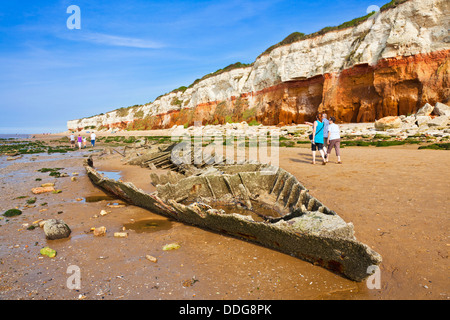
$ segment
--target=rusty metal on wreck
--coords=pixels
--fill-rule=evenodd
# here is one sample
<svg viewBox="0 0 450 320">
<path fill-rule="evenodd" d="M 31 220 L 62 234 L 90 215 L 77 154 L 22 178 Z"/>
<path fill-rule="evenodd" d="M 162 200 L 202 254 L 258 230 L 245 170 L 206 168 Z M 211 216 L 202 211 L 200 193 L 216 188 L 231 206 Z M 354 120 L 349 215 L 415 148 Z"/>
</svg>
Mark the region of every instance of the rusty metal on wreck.
<svg viewBox="0 0 450 320">
<path fill-rule="evenodd" d="M 167 174 L 157 175 L 153 172 L 150 176 L 157 191 L 148 194 L 131 183 L 107 178 L 95 169 L 92 156 L 85 160 L 85 169 L 92 182 L 104 190 L 117 196 L 130 203 L 175 220 L 254 242 L 269 248 L 277 250 L 323 267 L 355 281 L 362 281 L 370 275 L 368 272 L 381 263 L 382 259 L 379 254 L 366 245 L 356 240 L 352 223 L 347 223 L 338 215 L 308 193 L 307 189 L 291 174 L 283 169 L 265 164 L 256 163 L 209 165 L 205 163 L 198 165 L 178 165 L 173 162 L 171 156 L 173 145 L 165 149 L 136 155 L 128 160 L 128 164 L 170 169 Z"/>
</svg>

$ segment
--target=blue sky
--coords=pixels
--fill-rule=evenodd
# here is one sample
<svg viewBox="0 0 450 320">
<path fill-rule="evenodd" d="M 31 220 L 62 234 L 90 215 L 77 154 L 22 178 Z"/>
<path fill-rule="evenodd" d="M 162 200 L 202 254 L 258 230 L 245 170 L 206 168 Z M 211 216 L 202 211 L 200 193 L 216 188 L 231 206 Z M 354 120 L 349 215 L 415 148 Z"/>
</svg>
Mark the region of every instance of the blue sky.
<svg viewBox="0 0 450 320">
<path fill-rule="evenodd" d="M 296 31 L 308 34 L 365 15 L 368 7 L 372 5 L 381 6 L 389 1 L 361 0 L 303 1 L 264 0 L 256 1 L 163 1 L 125 0 L 91 1 L 12 0 L 0 2 L 0 133 L 22 133 L 65 132 L 67 120 L 82 118 L 124 107 L 151 102 L 158 96 L 183 85 L 187 86 L 204 75 L 236 62 L 251 63 L 266 49 Z M 81 29 L 68 29 L 67 21 L 71 15 L 66 9 L 71 5 L 77 5 L 80 9 Z"/>
</svg>

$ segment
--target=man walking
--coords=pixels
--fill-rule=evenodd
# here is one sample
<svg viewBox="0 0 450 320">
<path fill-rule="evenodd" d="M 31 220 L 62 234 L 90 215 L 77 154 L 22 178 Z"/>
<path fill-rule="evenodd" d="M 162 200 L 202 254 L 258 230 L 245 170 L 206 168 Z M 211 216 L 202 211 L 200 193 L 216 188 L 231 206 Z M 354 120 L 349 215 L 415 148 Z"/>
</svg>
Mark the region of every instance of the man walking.
<svg viewBox="0 0 450 320">
<path fill-rule="evenodd" d="M 71 147 L 74 148 L 75 148 L 75 137 L 73 133 L 73 131 L 70 136 Z"/>
<path fill-rule="evenodd" d="M 93 148 L 95 146 L 95 142 L 96 136 L 94 132 L 92 132 L 90 136 L 91 140 L 91 144 Z"/>
</svg>

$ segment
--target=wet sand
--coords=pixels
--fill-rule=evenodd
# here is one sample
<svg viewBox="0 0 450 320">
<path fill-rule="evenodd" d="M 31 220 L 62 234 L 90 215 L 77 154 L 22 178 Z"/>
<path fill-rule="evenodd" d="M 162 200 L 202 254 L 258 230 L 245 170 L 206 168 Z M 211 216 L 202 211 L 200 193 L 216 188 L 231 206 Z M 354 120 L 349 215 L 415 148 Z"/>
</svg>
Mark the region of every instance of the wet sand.
<svg viewBox="0 0 450 320">
<path fill-rule="evenodd" d="M 78 151 L 64 155 L 40 155 L 32 162 L 29 155 L 14 161 L 6 161 L 6 157 L 0 157 L 0 213 L 17 206 L 24 212 L 21 216 L 0 219 L 0 299 L 78 299 L 99 300 L 103 299 L 224 300 L 306 300 L 315 299 L 382 300 L 405 299 L 449 299 L 448 254 L 450 243 L 448 238 L 449 222 L 450 158 L 445 150 L 417 150 L 417 146 L 379 147 L 348 147 L 342 150 L 343 165 L 336 164 L 334 153 L 326 166 L 310 164 L 311 158 L 309 147 L 296 148 L 280 148 L 280 166 L 293 174 L 309 189 L 310 193 L 336 212 L 346 221 L 354 224 L 356 237 L 382 255 L 383 261 L 380 267 L 381 289 L 368 289 L 366 282 L 353 282 L 318 266 L 258 245 L 167 219 L 135 206 L 108 207 L 114 200 L 87 202 L 86 197 L 106 195 L 89 181 L 82 166 L 83 156 L 92 153 L 86 150 Z M 149 180 L 150 170 L 121 164 L 118 154 L 111 161 L 98 160 L 94 164 L 99 170 L 119 171 L 124 181 L 132 181 L 146 192 L 155 190 Z M 27 230 L 26 223 L 49 218 L 63 219 L 73 231 L 68 239 L 46 240 L 42 229 Z M 79 266 L 81 274 L 81 289 L 69 289 L 67 268 L 72 265 Z M 53 182 L 62 193 L 33 195 L 30 189 L 46 182 Z M 45 173 L 37 172 L 41 167 L 60 167 L 70 177 L 54 178 Z M 58 252 L 55 258 L 42 257 L 38 251 L 47 245 Z M 95 237 L 90 228 L 105 226 L 108 232 L 102 237 Z M 16 199 L 20 196 L 37 197 L 35 207 L 25 208 L 26 199 Z M 168 243 L 178 243 L 181 248 L 171 251 L 161 250 Z M 128 238 L 115 238 L 113 234 L 123 230 L 125 225 Z M 157 257 L 157 263 L 145 259 L 146 255 Z M 100 210 L 111 211 L 106 215 L 101 217 Z M 78 173 L 76 181 L 70 181 L 74 173 Z"/>
</svg>

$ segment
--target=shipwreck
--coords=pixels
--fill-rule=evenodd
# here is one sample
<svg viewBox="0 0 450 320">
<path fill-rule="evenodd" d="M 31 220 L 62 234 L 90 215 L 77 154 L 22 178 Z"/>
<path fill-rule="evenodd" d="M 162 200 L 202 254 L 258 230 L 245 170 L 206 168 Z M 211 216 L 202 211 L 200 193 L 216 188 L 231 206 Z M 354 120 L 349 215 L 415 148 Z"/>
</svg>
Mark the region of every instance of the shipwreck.
<svg viewBox="0 0 450 320">
<path fill-rule="evenodd" d="M 95 185 L 129 203 L 178 221 L 249 241 L 271 248 L 323 267 L 354 281 L 362 281 L 383 261 L 379 254 L 355 238 L 353 224 L 345 222 L 338 214 L 313 197 L 297 178 L 283 169 L 266 164 L 258 163 L 226 164 L 208 164 L 204 162 L 197 165 L 176 164 L 171 156 L 173 145 L 163 149 L 134 154 L 127 159 L 127 164 L 168 169 L 167 173 L 158 175 L 154 173 L 149 174 L 156 188 L 156 192 L 148 193 L 136 187 L 133 183 L 108 178 L 95 169 L 93 156 L 85 160 L 85 168 L 88 176 Z"/>
</svg>

